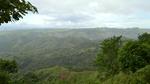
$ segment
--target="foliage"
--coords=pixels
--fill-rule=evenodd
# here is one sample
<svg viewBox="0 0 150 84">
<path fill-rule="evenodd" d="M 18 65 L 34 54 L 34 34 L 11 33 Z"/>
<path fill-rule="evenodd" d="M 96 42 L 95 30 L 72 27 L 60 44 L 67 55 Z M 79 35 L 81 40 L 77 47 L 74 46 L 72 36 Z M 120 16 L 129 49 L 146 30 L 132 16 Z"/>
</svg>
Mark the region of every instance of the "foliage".
<svg viewBox="0 0 150 84">
<path fill-rule="evenodd" d="M 121 70 L 124 71 L 130 71 L 134 72 L 141 68 L 145 67 L 146 65 L 150 64 L 150 60 L 149 62 L 150 57 L 150 53 L 149 50 L 150 52 L 150 47 L 148 45 L 142 44 L 136 41 L 131 41 L 127 43 L 121 48 L 121 49 L 119 53 L 119 55 L 120 55 L 118 59 L 119 59 L 120 65 Z"/>
<path fill-rule="evenodd" d="M 99 80 L 99 73 L 96 71 L 82 71 L 78 72 L 74 71 L 71 71 L 65 68 L 57 66 L 34 71 L 35 72 L 30 72 L 24 75 L 19 77 L 21 82 L 17 83 L 13 83 L 16 84 L 148 84 L 150 83 L 149 78 L 150 74 L 150 65 L 148 65 L 145 67 L 140 69 L 136 72 L 134 73 L 128 74 L 121 72 L 120 73 L 113 76 L 109 78 L 104 81 Z"/>
<path fill-rule="evenodd" d="M 30 11 L 34 13 L 38 11 L 37 10 L 36 7 L 31 4 L 30 2 L 23 0 L 0 0 L 0 24 L 4 23 L 8 23 L 9 22 L 18 20 L 28 13 L 28 11 Z"/>
<path fill-rule="evenodd" d="M 17 62 L 13 60 L 13 61 L 6 60 L 0 59 L 0 71 L 4 71 L 9 73 L 13 73 L 17 72 L 18 68 L 16 63 Z"/>
<path fill-rule="evenodd" d="M 18 69 L 17 66 L 16 62 L 14 61 L 6 60 L 0 59 L 0 84 L 10 84 L 11 80 L 11 75 L 9 74 L 13 73 L 16 73 Z"/>
<path fill-rule="evenodd" d="M 49 84 L 99 84 L 100 82 L 98 78 L 98 73 L 95 71 L 82 71 L 78 72 L 74 71 L 71 71 L 65 68 L 57 66 L 54 67 L 40 70 L 38 70 L 32 73 L 36 74 L 37 78 L 38 76 L 40 81 L 37 83 L 42 84 L 40 83 Z"/>
<path fill-rule="evenodd" d="M 9 84 L 10 78 L 7 72 L 1 71 L 0 72 L 0 84 Z"/>
<path fill-rule="evenodd" d="M 131 74 L 127 74 L 123 73 L 122 72 L 114 76 L 102 83 L 103 84 L 150 84 L 150 65 L 148 65 L 145 67 L 140 69 L 136 72 Z"/>
<path fill-rule="evenodd" d="M 96 60 L 96 64 L 98 67 L 101 74 L 102 72 L 107 73 L 104 75 L 113 75 L 117 73 L 118 73 L 118 69 L 119 67 L 117 59 L 118 53 L 119 48 L 122 46 L 122 39 L 121 41 L 122 36 L 115 37 L 114 35 L 114 37 L 106 39 L 102 42 L 100 46 L 101 48 L 99 54 L 97 56 Z"/>
<path fill-rule="evenodd" d="M 98 55 L 96 59 L 96 62 L 98 66 L 100 74 L 100 78 L 104 78 L 106 79 L 101 81 L 104 82 L 101 84 L 148 84 L 150 83 L 149 78 L 150 78 L 149 76 L 150 68 L 149 70 L 150 60 L 150 52 L 149 35 L 148 33 L 144 33 L 138 37 L 138 40 L 128 40 L 123 43 L 122 42 L 121 40 L 115 41 L 114 39 L 115 37 L 110 38 L 106 39 L 102 42 L 100 48 L 101 46 L 101 51 Z M 119 74 L 110 73 L 109 70 L 113 70 L 117 73 L 118 72 Z M 116 69 L 113 68 L 114 62 L 117 63 L 114 65 L 118 65 Z M 107 74 L 105 75 L 103 77 L 103 74 Z M 134 73 L 129 73 L 131 72 L 133 72 Z M 110 75 L 112 76 L 107 76 Z M 126 73 L 127 71 L 128 73 Z"/>
<path fill-rule="evenodd" d="M 134 76 L 139 83 L 142 84 L 150 84 L 150 65 L 147 65 L 147 66 L 137 71 L 134 75 Z"/>
<path fill-rule="evenodd" d="M 23 84 L 37 84 L 38 80 L 39 82 L 38 75 L 37 77 L 34 73 L 30 72 L 27 72 L 29 73 L 24 74 L 22 78 L 20 79 L 20 83 Z M 39 75 L 39 77 L 40 77 L 40 76 Z"/>
<path fill-rule="evenodd" d="M 140 35 L 139 34 L 138 38 L 140 42 L 148 43 L 150 46 L 150 34 L 148 33 L 144 33 Z"/>
</svg>

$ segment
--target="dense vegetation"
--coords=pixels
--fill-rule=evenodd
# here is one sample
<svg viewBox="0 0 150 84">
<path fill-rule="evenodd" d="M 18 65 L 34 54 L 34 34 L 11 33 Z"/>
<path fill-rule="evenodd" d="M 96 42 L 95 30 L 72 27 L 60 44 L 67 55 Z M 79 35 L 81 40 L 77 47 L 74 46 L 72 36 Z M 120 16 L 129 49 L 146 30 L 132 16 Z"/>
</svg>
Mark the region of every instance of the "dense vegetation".
<svg viewBox="0 0 150 84">
<path fill-rule="evenodd" d="M 126 29 L 121 31 L 120 29 L 114 29 L 113 31 L 110 29 L 75 29 L 71 30 L 63 29 L 61 30 L 31 30 L 5 31 L 0 34 L 0 53 L 2 58 L 8 60 L 0 60 L 0 82 L 3 84 L 150 84 L 150 60 L 149 62 L 150 56 L 150 33 L 142 33 L 149 30 L 134 29 L 134 33 L 132 29 Z M 12 59 L 16 60 L 19 66 L 18 68 L 15 61 L 11 61 Z"/>
<path fill-rule="evenodd" d="M 121 38 L 121 36 L 109 38 L 105 40 L 101 43 L 101 50 L 97 56 L 96 61 L 96 65 L 98 66 L 101 77 L 101 80 L 104 81 L 104 84 L 150 84 L 149 78 L 150 74 L 149 75 L 150 69 L 150 42 L 149 44 L 150 38 L 150 34 L 146 33 L 142 33 L 144 34 L 138 36 L 138 40 L 128 40 L 123 41 Z"/>
</svg>

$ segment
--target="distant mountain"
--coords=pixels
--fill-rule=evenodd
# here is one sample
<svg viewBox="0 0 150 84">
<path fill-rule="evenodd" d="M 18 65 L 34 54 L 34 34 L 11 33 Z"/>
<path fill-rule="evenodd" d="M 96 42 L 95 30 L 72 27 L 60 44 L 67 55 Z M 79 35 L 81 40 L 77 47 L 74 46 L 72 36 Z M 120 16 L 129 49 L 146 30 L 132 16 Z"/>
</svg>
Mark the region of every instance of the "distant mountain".
<svg viewBox="0 0 150 84">
<path fill-rule="evenodd" d="M 38 29 L 18 30 L 10 30 L 0 31 L 0 57 L 8 59 L 16 59 L 21 69 L 25 71 L 27 70 L 31 70 L 48 67 L 57 65 L 73 69 L 79 68 L 77 69 L 93 69 L 93 60 L 94 60 L 97 53 L 98 52 L 99 42 L 109 37 L 121 35 L 127 38 L 133 39 L 137 39 L 138 34 L 144 33 L 145 32 L 149 32 L 150 34 L 150 29 L 136 29 L 138 28 L 132 29 L 112 29 L 106 28 L 108 29 L 102 28 L 91 28 L 87 29 Z"/>
</svg>

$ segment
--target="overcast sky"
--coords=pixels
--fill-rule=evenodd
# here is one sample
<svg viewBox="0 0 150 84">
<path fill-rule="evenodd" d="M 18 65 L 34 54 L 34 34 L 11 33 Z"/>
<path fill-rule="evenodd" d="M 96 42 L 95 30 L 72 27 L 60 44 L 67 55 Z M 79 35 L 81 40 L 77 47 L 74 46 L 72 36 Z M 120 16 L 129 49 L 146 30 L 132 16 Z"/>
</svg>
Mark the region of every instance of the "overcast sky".
<svg viewBox="0 0 150 84">
<path fill-rule="evenodd" d="M 120 27 L 124 28 L 129 27 L 133 27 L 150 28 L 150 0 L 29 0 L 30 2 L 38 8 L 39 14 L 29 14 L 24 17 L 24 19 L 14 23 L 5 24 L 0 27 L 40 27 L 45 28 L 43 27 L 56 28 L 54 27 L 63 28 L 70 28 L 89 27 Z"/>
</svg>

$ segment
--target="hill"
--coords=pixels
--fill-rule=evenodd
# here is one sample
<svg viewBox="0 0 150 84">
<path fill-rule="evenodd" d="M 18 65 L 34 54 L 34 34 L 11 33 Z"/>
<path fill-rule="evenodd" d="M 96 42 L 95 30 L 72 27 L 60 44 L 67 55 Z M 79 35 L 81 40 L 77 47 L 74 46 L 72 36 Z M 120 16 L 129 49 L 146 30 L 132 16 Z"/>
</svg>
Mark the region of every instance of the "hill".
<svg viewBox="0 0 150 84">
<path fill-rule="evenodd" d="M 58 65 L 72 69 L 79 69 L 77 70 L 84 69 L 94 69 L 93 66 L 93 60 L 94 60 L 98 50 L 99 44 L 99 42 L 105 39 L 106 38 L 111 37 L 114 35 L 119 36 L 117 35 L 122 35 L 127 38 L 134 39 L 136 39 L 137 35 L 142 33 L 145 32 L 150 32 L 150 30 L 146 29 L 112 29 L 95 28 L 91 29 L 37 29 L 21 30 L 1 31 L 0 34 L 0 57 L 3 58 L 9 59 L 13 59 L 17 60 L 18 63 L 20 68 L 24 71 L 33 70 L 50 67 Z"/>
</svg>

